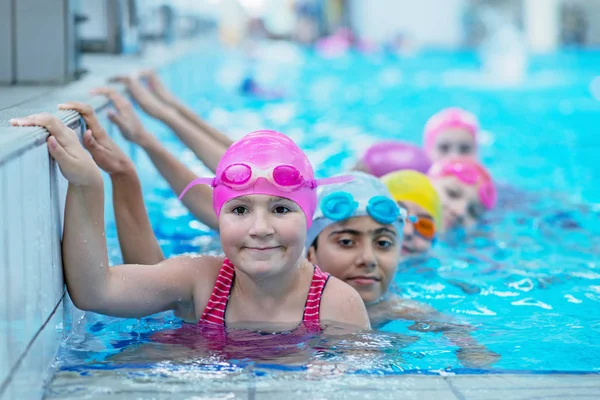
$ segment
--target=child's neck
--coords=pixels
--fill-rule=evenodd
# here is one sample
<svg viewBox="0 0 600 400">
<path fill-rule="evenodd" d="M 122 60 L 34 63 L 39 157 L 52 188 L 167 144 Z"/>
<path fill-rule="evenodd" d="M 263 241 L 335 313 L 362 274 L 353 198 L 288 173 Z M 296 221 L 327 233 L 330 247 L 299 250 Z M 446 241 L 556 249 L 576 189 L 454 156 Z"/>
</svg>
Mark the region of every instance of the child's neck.
<svg viewBox="0 0 600 400">
<path fill-rule="evenodd" d="M 297 262 L 296 266 L 275 276 L 271 276 L 263 279 L 257 279 L 249 276 L 238 270 L 236 271 L 235 284 L 236 289 L 246 297 L 258 300 L 272 301 L 278 302 L 292 294 L 301 282 L 299 278 L 302 273 L 302 268 L 306 267 L 307 261 L 302 259 Z"/>
<path fill-rule="evenodd" d="M 279 322 L 287 322 L 293 314 L 294 320 L 303 315 L 295 312 L 290 313 L 291 310 L 303 310 L 312 277 L 312 266 L 306 261 L 302 259 L 297 266 L 277 276 L 259 280 L 251 278 L 240 271 L 236 271 L 235 283 L 232 292 L 233 301 L 230 300 L 231 309 L 242 312 L 235 312 L 239 319 L 243 313 L 247 320 L 266 321 L 274 321 L 273 317 Z"/>
</svg>

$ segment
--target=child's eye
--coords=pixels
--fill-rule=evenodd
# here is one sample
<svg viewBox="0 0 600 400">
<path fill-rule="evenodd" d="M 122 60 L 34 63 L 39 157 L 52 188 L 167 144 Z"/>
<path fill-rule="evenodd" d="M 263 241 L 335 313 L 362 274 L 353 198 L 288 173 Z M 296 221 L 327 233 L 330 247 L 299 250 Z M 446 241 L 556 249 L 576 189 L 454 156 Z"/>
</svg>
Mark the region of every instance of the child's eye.
<svg viewBox="0 0 600 400">
<path fill-rule="evenodd" d="M 248 212 L 248 210 L 246 207 L 242 206 L 238 206 L 234 208 L 233 207 L 232 213 L 239 215 L 242 215 Z"/>
<path fill-rule="evenodd" d="M 472 149 L 470 144 L 469 144 L 464 143 L 459 145 L 459 153 L 462 154 L 467 154 L 471 153 Z"/>
<path fill-rule="evenodd" d="M 449 152 L 451 147 L 449 143 L 440 143 L 438 146 L 438 150 L 443 154 L 445 154 Z"/>
<path fill-rule="evenodd" d="M 377 244 L 380 248 L 387 249 L 389 248 L 394 244 L 388 240 L 379 240 L 378 239 Z"/>
<path fill-rule="evenodd" d="M 461 191 L 451 188 L 446 188 L 446 192 L 450 198 L 456 199 L 461 197 L 462 195 Z"/>
<path fill-rule="evenodd" d="M 350 239 L 339 239 L 337 243 L 343 247 L 350 247 L 355 243 Z"/>
<path fill-rule="evenodd" d="M 277 214 L 286 214 L 291 211 L 288 207 L 282 206 L 276 206 L 273 211 Z"/>
</svg>

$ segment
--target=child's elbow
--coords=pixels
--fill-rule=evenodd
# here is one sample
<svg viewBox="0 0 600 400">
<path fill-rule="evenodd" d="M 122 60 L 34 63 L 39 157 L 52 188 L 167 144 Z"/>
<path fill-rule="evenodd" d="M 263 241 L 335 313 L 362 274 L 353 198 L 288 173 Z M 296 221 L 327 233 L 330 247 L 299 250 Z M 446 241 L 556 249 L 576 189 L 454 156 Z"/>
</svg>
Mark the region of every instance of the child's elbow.
<svg viewBox="0 0 600 400">
<path fill-rule="evenodd" d="M 71 299 L 74 306 L 78 309 L 84 311 L 92 312 L 96 312 L 97 307 L 98 306 L 84 297 L 75 296 L 71 296 Z"/>
<path fill-rule="evenodd" d="M 72 302 L 75 307 L 80 310 L 88 312 L 102 313 L 102 310 L 105 309 L 103 300 L 89 294 L 81 293 L 77 293 L 69 290 L 69 294 Z"/>
</svg>

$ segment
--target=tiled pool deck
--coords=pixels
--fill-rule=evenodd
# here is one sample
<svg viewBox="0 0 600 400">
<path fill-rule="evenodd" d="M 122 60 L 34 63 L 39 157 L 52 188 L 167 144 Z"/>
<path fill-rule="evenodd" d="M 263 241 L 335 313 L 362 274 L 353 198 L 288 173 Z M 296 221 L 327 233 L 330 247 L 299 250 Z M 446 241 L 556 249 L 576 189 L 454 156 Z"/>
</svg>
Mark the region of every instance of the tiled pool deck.
<svg viewBox="0 0 600 400">
<path fill-rule="evenodd" d="M 195 376 L 190 372 L 166 376 L 159 379 L 147 377 L 147 371 L 131 371 L 117 375 L 112 371 L 96 371 L 92 379 L 74 372 L 60 372 L 52 383 L 47 393 L 47 399 L 74 399 L 78 398 L 113 399 L 228 399 L 329 399 L 351 400 L 368 399 L 425 399 L 446 400 L 481 399 L 492 400 L 577 399 L 600 399 L 600 377 L 596 375 L 550 374 L 546 375 L 524 374 L 460 375 L 434 376 L 417 375 L 383 376 L 345 376 L 297 380 L 288 376 L 261 378 L 241 375 L 233 378 L 229 376 L 225 379 L 214 375 Z"/>
</svg>

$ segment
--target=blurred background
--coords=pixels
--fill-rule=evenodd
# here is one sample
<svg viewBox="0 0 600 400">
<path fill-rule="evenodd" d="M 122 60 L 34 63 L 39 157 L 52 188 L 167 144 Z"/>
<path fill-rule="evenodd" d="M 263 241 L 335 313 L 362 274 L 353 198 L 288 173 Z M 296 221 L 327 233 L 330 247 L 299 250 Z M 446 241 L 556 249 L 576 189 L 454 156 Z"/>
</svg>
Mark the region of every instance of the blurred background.
<svg viewBox="0 0 600 400">
<path fill-rule="evenodd" d="M 302 45 L 312 45 L 329 36 L 366 51 L 392 50 L 408 56 L 424 48 L 463 49 L 476 49 L 483 58 L 493 59 L 490 49 L 512 55 L 511 60 L 495 59 L 489 64 L 501 64 L 508 74 L 518 74 L 524 67 L 524 52 L 545 53 L 564 46 L 597 47 L 600 43 L 600 24 L 594 23 L 600 19 L 600 0 L 422 0 L 418 2 L 408 0 L 85 0 L 49 0 L 42 2 L 31 0 L 1 0 L 0 8 L 0 84 L 54 83 L 76 79 L 84 73 L 79 56 L 84 52 L 122 54 L 141 53 L 149 42 L 171 43 L 175 40 L 214 32 L 227 46 L 242 46 L 252 40 L 269 39 L 295 42 Z M 48 58 L 48 64 L 31 63 L 41 54 Z M 330 45 L 330 50 L 335 51 L 335 43 L 320 43 Z M 58 25 L 66 29 L 52 29 Z"/>
</svg>

